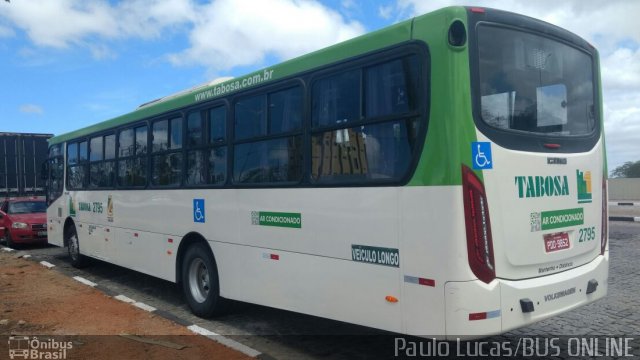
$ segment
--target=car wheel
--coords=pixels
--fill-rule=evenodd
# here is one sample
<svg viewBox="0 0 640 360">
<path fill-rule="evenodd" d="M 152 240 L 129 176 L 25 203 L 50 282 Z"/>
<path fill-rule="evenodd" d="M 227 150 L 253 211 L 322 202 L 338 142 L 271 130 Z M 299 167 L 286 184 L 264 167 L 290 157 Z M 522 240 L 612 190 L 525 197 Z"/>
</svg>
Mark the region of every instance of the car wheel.
<svg viewBox="0 0 640 360">
<path fill-rule="evenodd" d="M 75 227 L 76 226 L 72 226 L 67 234 L 67 245 L 68 253 L 72 266 L 76 268 L 81 268 L 87 266 L 87 258 L 81 254 L 80 249 L 79 241 Z"/>
<path fill-rule="evenodd" d="M 227 305 L 227 300 L 219 296 L 219 282 L 217 268 L 215 260 L 208 246 L 203 243 L 197 243 L 190 246 L 185 253 L 182 265 L 182 280 L 183 292 L 189 306 L 194 314 L 201 317 L 209 317 L 222 314 L 226 311 Z"/>
<path fill-rule="evenodd" d="M 5 242 L 7 247 L 14 248 L 16 245 L 12 240 L 10 232 L 7 230 L 5 230 Z"/>
</svg>

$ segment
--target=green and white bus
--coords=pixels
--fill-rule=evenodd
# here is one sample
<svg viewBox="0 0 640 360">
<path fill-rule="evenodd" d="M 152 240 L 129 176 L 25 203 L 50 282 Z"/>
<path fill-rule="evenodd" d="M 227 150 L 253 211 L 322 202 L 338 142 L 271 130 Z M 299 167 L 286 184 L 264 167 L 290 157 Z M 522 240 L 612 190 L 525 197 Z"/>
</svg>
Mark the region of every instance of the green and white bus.
<svg viewBox="0 0 640 360">
<path fill-rule="evenodd" d="M 50 139 L 48 209 L 49 243 L 67 247 L 73 266 L 81 266 L 89 256 L 183 285 L 186 300 L 195 314 L 206 317 L 220 313 L 229 299 L 264 305 L 400 333 L 447 338 L 501 333 L 575 308 L 606 296 L 608 271 L 606 171 L 598 53 L 589 43 L 564 29 L 524 16 L 486 8 L 451 7 L 432 12 L 239 78 L 203 86 L 142 105 L 132 113 Z"/>
</svg>

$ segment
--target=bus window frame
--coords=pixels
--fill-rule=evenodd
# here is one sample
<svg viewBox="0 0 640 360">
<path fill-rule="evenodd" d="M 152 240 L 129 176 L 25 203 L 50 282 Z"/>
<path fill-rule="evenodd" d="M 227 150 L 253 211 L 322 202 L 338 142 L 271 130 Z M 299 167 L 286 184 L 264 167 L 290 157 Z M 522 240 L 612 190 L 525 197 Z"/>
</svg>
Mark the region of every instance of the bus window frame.
<svg viewBox="0 0 640 360">
<path fill-rule="evenodd" d="M 88 183 L 85 190 L 107 190 L 116 188 L 117 180 L 117 166 L 118 144 L 118 131 L 115 129 L 111 129 L 103 131 L 88 135 L 89 147 L 89 170 L 88 168 L 89 176 Z M 114 186 L 99 186 L 95 187 L 91 186 L 91 164 L 98 164 L 103 165 L 108 162 L 113 162 L 114 166 Z M 91 140 L 98 137 L 102 138 L 102 160 L 91 161 L 91 152 L 92 154 Z M 106 159 L 106 137 L 113 134 L 115 143 L 114 146 L 115 155 L 113 159 Z"/>
<path fill-rule="evenodd" d="M 47 154 L 48 169 L 47 174 L 47 179 L 45 195 L 46 201 L 48 205 L 49 205 L 62 196 L 66 188 L 66 142 L 62 142 L 52 145 L 50 145 Z M 55 198 L 51 198 L 51 183 L 52 179 L 51 175 L 53 167 L 52 162 L 53 160 L 57 160 L 61 162 L 62 168 L 62 172 L 61 185 L 56 191 Z M 54 147 L 59 147 L 59 153 L 54 156 L 50 156 L 51 152 Z"/>
<path fill-rule="evenodd" d="M 116 151 L 115 164 L 116 168 L 115 173 L 116 174 L 115 189 L 122 190 L 136 190 L 147 189 L 150 182 L 149 180 L 150 176 L 149 172 L 150 164 L 150 158 L 149 154 L 151 133 L 150 128 L 150 119 L 145 119 L 143 120 L 134 122 L 121 126 L 115 128 L 114 130 L 116 134 Z M 120 185 L 120 179 L 119 162 L 123 159 L 125 160 L 138 158 L 136 157 L 144 157 L 146 166 L 145 185 Z M 129 129 L 133 130 L 134 137 L 133 138 L 134 153 L 135 154 L 123 157 L 120 156 L 120 133 L 125 130 L 129 130 Z M 136 129 L 143 126 L 146 126 L 147 130 L 147 152 L 142 156 L 140 156 L 135 153 L 136 139 Z"/>
<path fill-rule="evenodd" d="M 90 137 L 84 136 L 65 142 L 64 151 L 64 173 L 65 181 L 64 188 L 68 190 L 77 191 L 81 191 L 88 190 L 89 163 L 89 141 Z M 84 167 L 83 183 L 81 187 L 71 187 L 69 181 L 69 177 L 70 173 L 69 168 L 72 167 Z M 72 144 L 76 145 L 76 163 L 73 165 L 69 165 L 68 160 L 68 146 Z M 87 142 L 87 157 L 86 161 L 82 162 L 80 158 L 80 143 Z"/>
<path fill-rule="evenodd" d="M 147 180 L 145 188 L 158 189 L 178 189 L 182 188 L 185 181 L 186 159 L 186 155 L 185 148 L 187 140 L 186 132 L 187 128 L 186 120 L 189 113 L 188 108 L 162 114 L 149 120 L 147 130 L 147 152 L 143 155 L 147 157 Z M 180 168 L 180 177 L 178 184 L 164 185 L 153 183 L 153 160 L 154 156 L 167 156 L 171 154 L 180 154 L 182 161 Z M 166 132 L 167 138 L 167 149 L 155 151 L 153 149 L 153 126 L 157 123 L 162 121 L 167 121 L 167 128 Z M 178 149 L 171 148 L 172 122 L 178 118 L 181 123 L 181 147 Z"/>
<path fill-rule="evenodd" d="M 162 189 L 279 188 L 329 188 L 405 186 L 414 175 L 423 153 L 427 137 L 431 104 L 431 56 L 428 44 L 419 40 L 409 40 L 401 43 L 348 58 L 291 75 L 270 83 L 237 92 L 224 97 L 182 107 L 93 133 L 87 134 L 62 142 L 65 146 L 65 171 L 66 169 L 66 144 L 75 143 L 112 132 L 116 134 L 116 181 L 114 187 L 94 189 L 87 188 L 70 190 L 107 190 L 111 189 L 124 190 Z M 339 125 L 313 129 L 311 122 L 311 91 L 313 82 L 317 79 L 350 69 L 359 68 L 364 75 L 365 68 L 412 55 L 418 56 L 419 76 L 415 111 L 400 115 L 396 114 L 350 123 L 350 127 L 413 119 L 417 120 L 419 125 L 412 157 L 403 176 L 390 180 L 376 180 L 349 182 L 321 183 L 311 181 L 311 138 L 314 132 L 343 128 Z M 185 185 L 188 146 L 186 130 L 188 114 L 194 111 L 202 111 L 220 106 L 226 106 L 226 145 L 217 144 L 209 148 L 227 146 L 227 172 L 224 184 Z M 299 180 L 294 182 L 286 182 L 243 184 L 233 182 L 234 151 L 235 145 L 266 140 L 290 137 L 301 136 L 302 156 L 302 174 Z M 268 96 L 269 93 L 287 89 L 298 85 L 301 86 L 303 96 L 302 103 L 302 124 L 299 130 L 238 140 L 234 138 L 235 124 L 235 111 L 234 106 L 238 99 L 257 94 Z M 182 175 L 180 185 L 172 186 L 155 186 L 151 184 L 152 138 L 152 124 L 163 119 L 170 120 L 176 117 L 182 118 L 182 147 L 180 151 L 183 155 Z M 132 158 L 137 156 L 120 157 L 120 132 L 127 129 L 134 129 L 141 126 L 147 126 L 146 176 L 145 185 L 135 186 L 122 186 L 119 182 L 119 160 L 126 158 Z M 359 106 L 364 107 L 362 99 Z"/>
<path fill-rule="evenodd" d="M 307 122 L 308 112 L 307 104 L 309 87 L 302 77 L 296 76 L 296 77 L 280 81 L 254 89 L 236 94 L 231 98 L 229 110 L 227 114 L 227 133 L 231 135 L 228 141 L 227 166 L 227 179 L 231 187 L 238 188 L 268 188 L 291 187 L 298 187 L 302 185 L 305 178 L 307 167 L 306 147 L 305 138 L 307 131 L 305 124 Z M 295 181 L 251 183 L 242 183 L 234 181 L 235 150 L 236 146 L 251 143 L 257 143 L 272 140 L 295 137 L 301 136 L 301 148 L 300 155 L 302 156 L 301 167 L 301 174 L 299 179 Z M 303 96 L 302 101 L 302 119 L 299 129 L 273 134 L 269 134 L 268 124 L 269 126 L 269 109 L 268 99 L 270 94 L 294 88 L 299 86 Z M 267 128 L 267 134 L 238 139 L 235 138 L 235 107 L 239 100 L 254 96 L 261 96 L 265 97 L 265 120 Z"/>
<path fill-rule="evenodd" d="M 336 181 L 320 182 L 308 179 L 310 187 L 326 188 L 337 187 L 363 187 L 402 186 L 406 185 L 414 175 L 419 161 L 422 155 L 427 137 L 431 104 L 431 58 L 428 45 L 419 41 L 410 41 L 410 42 L 382 50 L 374 56 L 366 54 L 356 60 L 348 59 L 338 64 L 313 73 L 308 81 L 309 91 L 312 91 L 315 82 L 338 74 L 356 69 L 360 70 L 360 119 L 349 123 L 347 128 L 342 124 L 313 127 L 311 113 L 307 120 L 309 139 L 309 144 L 306 148 L 310 159 L 312 150 L 310 144 L 313 135 L 335 130 L 352 128 L 360 126 L 375 125 L 393 122 L 410 121 L 415 118 L 419 124 L 413 155 L 404 174 L 400 177 L 388 180 L 346 181 Z M 386 115 L 368 118 L 365 115 L 366 99 L 364 87 L 367 69 L 396 60 L 412 56 L 416 55 L 418 59 L 418 67 L 417 71 L 420 77 L 415 96 L 416 106 L 414 110 L 405 113 Z M 309 111 L 311 111 L 312 93 L 305 98 L 309 103 Z M 304 173 L 310 177 L 312 169 L 310 163 Z M 402 47 L 399 51 L 395 47 Z"/>
<path fill-rule="evenodd" d="M 185 131 L 185 142 L 183 143 L 184 157 L 183 179 L 181 188 L 188 189 L 203 189 L 210 188 L 214 189 L 227 188 L 230 181 L 229 171 L 229 158 L 230 148 L 232 147 L 230 137 L 231 132 L 229 128 L 230 106 L 229 98 L 224 98 L 189 108 L 185 109 L 183 112 Z M 212 151 L 210 150 L 227 147 L 225 175 L 225 181 L 219 184 L 209 183 L 205 182 L 201 184 L 187 184 L 186 179 L 188 175 L 188 153 L 194 151 Z M 214 142 L 210 141 L 210 111 L 218 108 L 224 108 L 225 112 L 225 139 Z M 203 122 L 203 138 L 200 145 L 190 146 L 186 138 L 188 129 L 188 116 L 193 113 L 199 113 Z M 210 175 L 210 169 L 208 165 L 205 168 L 205 177 L 207 180 Z"/>
<path fill-rule="evenodd" d="M 597 50 L 586 41 L 564 29 L 552 27 L 548 24 L 536 19 L 517 16 L 497 10 L 480 14 L 474 13 L 468 9 L 468 26 L 470 79 L 472 112 L 473 120 L 477 129 L 493 142 L 500 146 L 513 150 L 544 153 L 570 153 L 587 152 L 594 148 L 602 136 L 601 81 L 598 71 L 599 63 Z M 592 133 L 581 135 L 558 136 L 508 129 L 502 129 L 491 126 L 484 121 L 481 116 L 480 82 L 478 30 L 479 26 L 489 26 L 514 30 L 546 38 L 574 48 L 584 53 L 590 57 L 593 65 L 592 70 L 595 124 Z M 551 150 L 543 145 L 551 143 L 556 144 L 560 146 Z"/>
</svg>

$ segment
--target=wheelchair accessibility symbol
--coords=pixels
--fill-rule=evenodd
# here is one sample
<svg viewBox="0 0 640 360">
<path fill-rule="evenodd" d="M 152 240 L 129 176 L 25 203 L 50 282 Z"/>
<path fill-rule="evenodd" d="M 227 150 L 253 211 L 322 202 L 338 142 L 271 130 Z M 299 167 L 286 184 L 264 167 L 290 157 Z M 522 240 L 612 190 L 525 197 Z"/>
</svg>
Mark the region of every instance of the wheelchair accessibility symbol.
<svg viewBox="0 0 640 360">
<path fill-rule="evenodd" d="M 203 199 L 193 199 L 193 218 L 194 222 L 205 223 L 205 200 Z"/>
<path fill-rule="evenodd" d="M 472 142 L 472 153 L 473 169 L 479 170 L 484 169 L 492 169 L 493 167 L 491 152 L 491 142 Z"/>
</svg>

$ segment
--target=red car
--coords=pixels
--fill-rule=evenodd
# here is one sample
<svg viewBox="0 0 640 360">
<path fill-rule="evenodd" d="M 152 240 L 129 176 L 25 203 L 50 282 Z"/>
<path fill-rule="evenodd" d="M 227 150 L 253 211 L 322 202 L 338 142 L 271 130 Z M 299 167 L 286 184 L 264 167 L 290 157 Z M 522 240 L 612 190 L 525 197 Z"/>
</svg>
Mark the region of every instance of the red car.
<svg viewBox="0 0 640 360">
<path fill-rule="evenodd" d="M 46 213 L 47 205 L 44 199 L 37 197 L 32 197 L 28 198 L 22 197 L 20 198 L 7 198 L 0 200 L 0 236 L 5 239 L 7 246 L 12 246 L 18 244 L 47 243 L 47 234 Z"/>
</svg>

